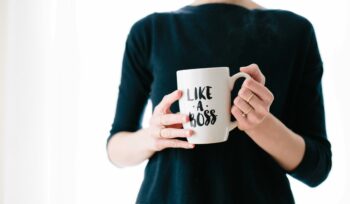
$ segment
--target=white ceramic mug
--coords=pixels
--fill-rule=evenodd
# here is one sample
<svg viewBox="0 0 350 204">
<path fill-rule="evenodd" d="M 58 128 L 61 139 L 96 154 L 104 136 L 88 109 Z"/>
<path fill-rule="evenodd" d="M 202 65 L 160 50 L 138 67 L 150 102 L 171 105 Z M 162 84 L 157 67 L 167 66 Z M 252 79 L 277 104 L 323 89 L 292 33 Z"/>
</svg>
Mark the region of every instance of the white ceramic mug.
<svg viewBox="0 0 350 204">
<path fill-rule="evenodd" d="M 179 101 L 180 114 L 181 113 L 190 115 L 190 122 L 184 123 L 183 125 L 185 129 L 194 129 L 194 135 L 187 138 L 189 143 L 196 144 L 204 144 L 217 143 L 227 141 L 228 137 L 230 131 L 237 127 L 237 121 L 231 122 L 231 92 L 237 79 L 241 77 L 250 78 L 248 74 L 240 72 L 232 76 L 230 76 L 228 67 L 212 67 L 210 68 L 200 68 L 180 70 L 177 71 L 177 88 L 183 91 L 183 95 Z"/>
</svg>

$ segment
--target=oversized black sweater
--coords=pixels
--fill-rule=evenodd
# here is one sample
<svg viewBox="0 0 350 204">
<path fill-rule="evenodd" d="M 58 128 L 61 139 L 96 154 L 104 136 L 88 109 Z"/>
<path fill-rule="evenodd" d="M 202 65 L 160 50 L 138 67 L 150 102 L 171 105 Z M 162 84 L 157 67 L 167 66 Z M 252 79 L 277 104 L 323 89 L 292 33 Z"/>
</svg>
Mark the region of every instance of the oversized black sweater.
<svg viewBox="0 0 350 204">
<path fill-rule="evenodd" d="M 270 204 L 295 203 L 287 176 L 288 174 L 312 187 L 319 185 L 327 176 L 331 168 L 331 147 L 326 134 L 324 107 L 321 80 L 323 72 L 323 67 L 313 26 L 307 19 L 292 12 L 278 9 L 252 10 L 236 5 L 219 3 L 196 6 L 186 6 L 173 12 L 153 13 L 136 22 L 132 27 L 127 39 L 122 67 L 115 118 L 107 141 L 119 131 L 135 131 L 141 128 L 141 122 L 147 101 L 151 100 L 153 108 L 161 101 L 162 97 L 176 89 L 176 70 L 190 68 L 228 66 L 231 75 L 239 71 L 239 67 L 254 63 L 258 64 L 266 78 L 266 87 L 276 96 L 270 111 L 289 128 L 304 138 L 306 149 L 303 159 L 295 170 L 287 172 L 267 153 L 251 140 L 245 133 L 237 128 L 231 131 L 228 142 L 206 145 L 198 145 L 193 149 L 166 149 L 156 153 L 149 159 L 144 174 L 144 178 L 136 202 L 155 204 L 200 204 L 265 203 Z M 178 101 L 170 108 L 174 113 L 179 111 Z M 239 90 L 235 88 L 232 94 L 232 100 Z"/>
</svg>

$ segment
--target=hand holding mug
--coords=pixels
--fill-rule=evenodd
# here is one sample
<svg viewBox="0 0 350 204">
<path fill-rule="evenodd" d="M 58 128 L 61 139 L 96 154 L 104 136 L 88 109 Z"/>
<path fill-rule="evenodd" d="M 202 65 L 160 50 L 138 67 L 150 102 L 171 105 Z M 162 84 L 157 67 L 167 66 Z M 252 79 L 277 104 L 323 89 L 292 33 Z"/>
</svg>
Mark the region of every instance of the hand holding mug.
<svg viewBox="0 0 350 204">
<path fill-rule="evenodd" d="M 175 113 L 170 112 L 170 106 L 176 101 L 182 97 L 182 93 L 180 90 L 176 90 L 171 93 L 164 96 L 162 100 L 155 108 L 152 116 L 150 120 L 148 129 L 150 138 L 152 149 L 155 151 L 160 151 L 166 148 L 183 148 L 190 149 L 194 147 L 194 145 L 187 142 L 174 138 L 183 137 L 189 137 L 193 135 L 193 130 L 187 129 L 183 129 L 182 123 L 185 123 L 189 121 L 189 116 L 185 114 Z"/>
<path fill-rule="evenodd" d="M 178 70 L 177 73 L 177 83 L 178 89 L 183 91 L 184 95 L 179 101 L 180 113 L 189 115 L 190 121 L 182 125 L 186 128 L 194 130 L 194 134 L 192 137 L 188 137 L 187 140 L 192 144 L 209 144 L 227 141 L 230 131 L 237 127 L 237 121 L 231 121 L 231 116 L 230 112 L 231 106 L 231 92 L 237 79 L 242 78 L 251 78 L 247 73 L 241 72 L 235 74 L 231 76 L 228 67 L 209 67 L 205 68 L 197 68 Z"/>
<path fill-rule="evenodd" d="M 252 77 L 244 81 L 241 88 L 238 93 L 238 95 L 233 102 L 234 104 L 231 109 L 231 112 L 237 120 L 239 129 L 244 131 L 253 129 L 263 122 L 266 116 L 270 114 L 270 107 L 274 99 L 274 97 L 270 90 L 265 86 L 265 78 L 256 64 L 252 64 L 241 68 L 240 71 L 248 74 Z"/>
</svg>

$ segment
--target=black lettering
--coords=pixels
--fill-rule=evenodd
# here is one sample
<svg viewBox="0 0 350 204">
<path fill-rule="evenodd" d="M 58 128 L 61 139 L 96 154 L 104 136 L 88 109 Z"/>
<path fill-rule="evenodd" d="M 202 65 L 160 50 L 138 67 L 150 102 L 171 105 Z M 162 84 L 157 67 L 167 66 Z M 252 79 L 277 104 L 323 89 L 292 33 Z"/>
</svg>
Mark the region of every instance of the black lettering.
<svg viewBox="0 0 350 204">
<path fill-rule="evenodd" d="M 190 112 L 189 114 L 190 124 L 191 127 L 196 127 L 196 121 L 194 117 L 194 114 Z"/>
<path fill-rule="evenodd" d="M 206 98 L 204 94 L 205 88 L 206 87 L 199 87 L 199 99 L 204 99 L 205 101 Z"/>
<path fill-rule="evenodd" d="M 213 108 L 211 111 L 210 109 L 211 118 L 212 116 L 211 124 L 215 124 L 215 123 L 217 119 L 217 114 L 216 116 L 215 111 Z"/>
<path fill-rule="evenodd" d="M 211 93 L 210 89 L 213 88 L 211 86 L 207 86 L 207 90 L 206 93 L 207 99 L 210 99 L 208 100 L 212 99 Z"/>
<path fill-rule="evenodd" d="M 187 89 L 187 100 L 189 101 L 193 101 L 194 99 L 190 97 L 190 91 L 191 90 Z"/>
<path fill-rule="evenodd" d="M 203 126 L 204 122 L 204 116 L 200 113 L 198 113 L 197 116 L 197 122 L 198 126 Z"/>
<path fill-rule="evenodd" d="M 199 99 L 198 98 L 197 91 L 197 87 L 196 86 L 194 90 L 195 100 Z"/>
<path fill-rule="evenodd" d="M 205 119 L 206 117 L 205 124 L 207 126 L 208 126 L 210 122 L 211 118 L 211 115 L 209 114 L 209 110 L 205 110 L 204 113 Z"/>
<path fill-rule="evenodd" d="M 198 101 L 197 107 L 197 111 L 203 111 L 203 106 L 201 101 Z"/>
</svg>

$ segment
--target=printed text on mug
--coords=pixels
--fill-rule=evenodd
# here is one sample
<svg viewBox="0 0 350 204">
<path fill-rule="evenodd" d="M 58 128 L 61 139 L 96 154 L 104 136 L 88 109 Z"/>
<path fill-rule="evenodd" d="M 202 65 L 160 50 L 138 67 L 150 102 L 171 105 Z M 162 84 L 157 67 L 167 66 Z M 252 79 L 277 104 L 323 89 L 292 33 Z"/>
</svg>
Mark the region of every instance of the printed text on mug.
<svg viewBox="0 0 350 204">
<path fill-rule="evenodd" d="M 195 87 L 191 90 L 192 89 L 187 89 L 187 100 L 189 101 L 193 101 L 197 102 L 195 106 L 191 106 L 198 112 L 196 113 L 189 112 L 190 123 L 191 127 L 201 126 L 205 125 L 206 126 L 215 124 L 218 115 L 215 114 L 215 109 L 206 109 L 202 106 L 208 107 L 208 105 L 202 103 L 212 99 L 211 91 L 212 87 L 210 86 L 198 86 L 200 87 Z"/>
</svg>

